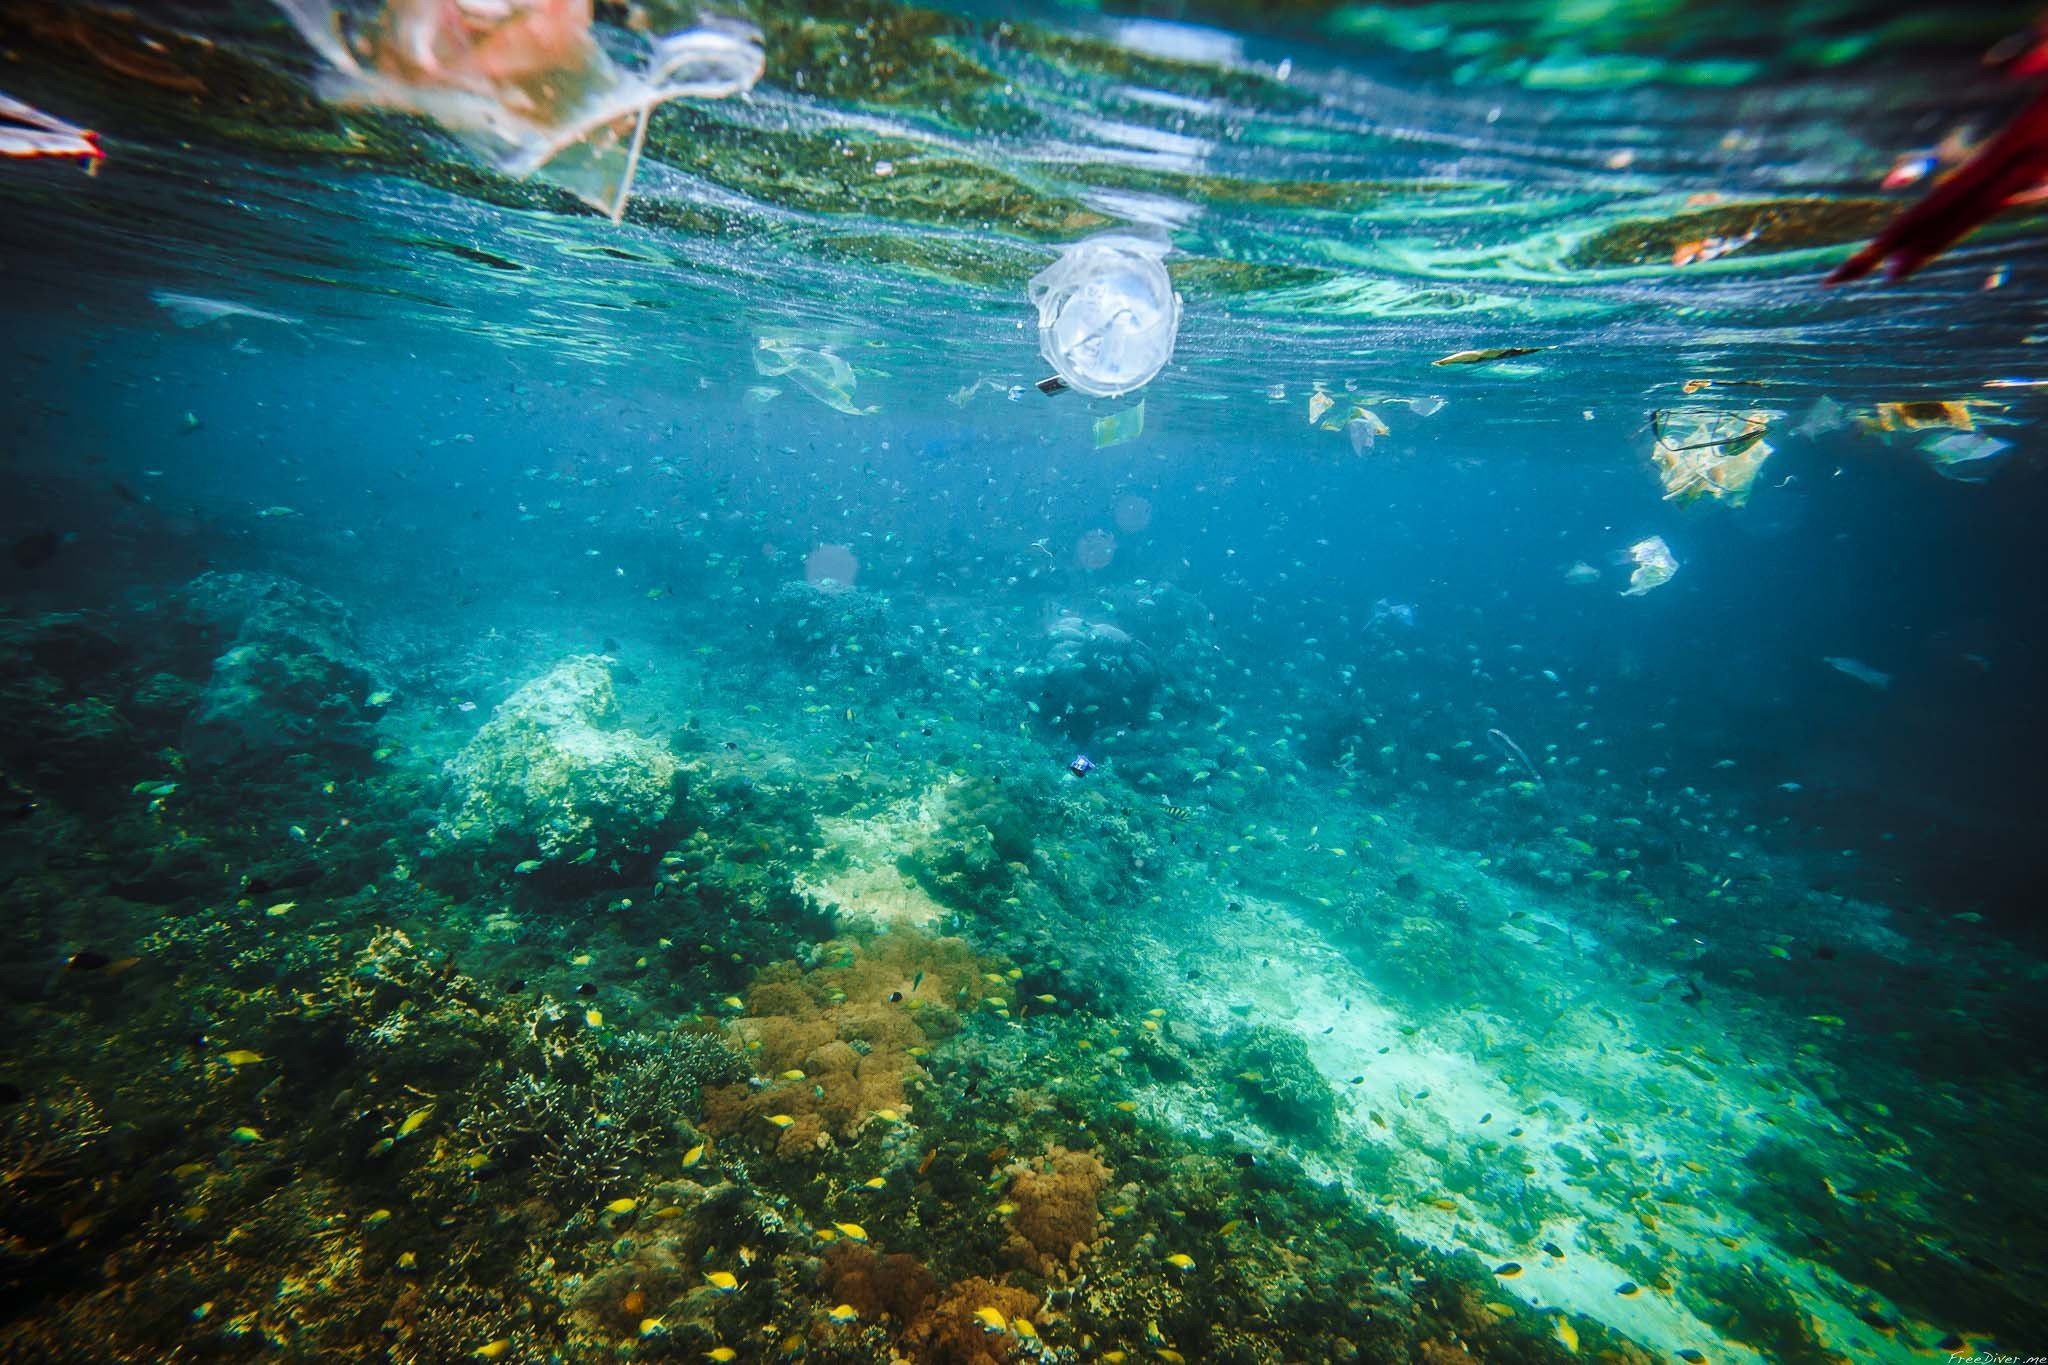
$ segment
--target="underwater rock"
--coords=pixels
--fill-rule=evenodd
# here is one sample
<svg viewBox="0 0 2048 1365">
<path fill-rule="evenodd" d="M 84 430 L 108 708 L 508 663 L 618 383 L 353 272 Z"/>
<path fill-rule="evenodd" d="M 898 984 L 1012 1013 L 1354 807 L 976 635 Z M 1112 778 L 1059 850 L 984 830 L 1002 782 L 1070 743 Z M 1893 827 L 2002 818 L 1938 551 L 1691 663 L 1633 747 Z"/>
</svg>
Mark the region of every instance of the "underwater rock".
<svg viewBox="0 0 2048 1365">
<path fill-rule="evenodd" d="M 362 708 L 375 683 L 359 655 L 350 616 L 337 600 L 293 580 L 264 574 L 209 572 L 192 581 L 181 595 L 178 624 L 187 630 L 197 648 L 225 641 L 184 727 L 181 746 L 193 763 L 222 767 L 264 764 L 290 753 L 311 752 L 337 758 L 361 758 L 374 744 L 374 719 Z"/>
<path fill-rule="evenodd" d="M 1074 738 L 1085 738 L 1103 727 L 1134 724 L 1143 721 L 1161 684 L 1160 672 L 1148 647 L 1116 625 L 1089 622 L 1077 615 L 1065 614 L 1048 629 L 1041 685 L 1043 704 L 1063 730 Z"/>
<path fill-rule="evenodd" d="M 990 910 L 1012 887 L 1020 865 L 1028 865 L 1033 855 L 1036 820 L 1020 801 L 1014 784 L 1008 785 L 989 775 L 954 782 L 945 790 L 940 826 L 933 836 L 897 859 L 898 869 L 915 879 L 934 899 L 959 910 Z"/>
<path fill-rule="evenodd" d="M 514 693 L 447 766 L 455 809 L 436 830 L 442 839 L 464 841 L 507 836 L 551 862 L 644 847 L 668 817 L 675 803 L 679 764 L 663 745 L 621 727 L 609 660 L 601 655 L 572 656 Z"/>
<path fill-rule="evenodd" d="M 892 636 L 887 599 L 872 592 L 831 582 L 792 581 L 779 588 L 772 599 L 772 634 L 777 646 L 788 659 L 820 672 L 837 673 L 869 672 L 912 657 L 896 647 Z"/>
</svg>

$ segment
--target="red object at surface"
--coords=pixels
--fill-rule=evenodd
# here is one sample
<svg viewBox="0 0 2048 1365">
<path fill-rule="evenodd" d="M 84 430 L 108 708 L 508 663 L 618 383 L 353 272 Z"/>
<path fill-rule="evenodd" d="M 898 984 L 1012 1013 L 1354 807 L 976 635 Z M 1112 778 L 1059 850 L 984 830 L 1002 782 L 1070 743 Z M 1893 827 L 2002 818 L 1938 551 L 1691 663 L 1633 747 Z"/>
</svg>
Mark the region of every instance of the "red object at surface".
<svg viewBox="0 0 2048 1365">
<path fill-rule="evenodd" d="M 1861 278 L 1884 262 L 1889 279 L 1903 279 L 2005 208 L 2034 199 L 2048 179 L 2048 92 L 2038 96 L 2009 124 L 1922 199 L 1893 220 L 1877 237 L 1831 273 L 1823 283 L 1830 285 Z M 2030 63 L 2048 63 L 2048 44 L 2031 51 L 2014 70 L 2040 70 Z"/>
</svg>

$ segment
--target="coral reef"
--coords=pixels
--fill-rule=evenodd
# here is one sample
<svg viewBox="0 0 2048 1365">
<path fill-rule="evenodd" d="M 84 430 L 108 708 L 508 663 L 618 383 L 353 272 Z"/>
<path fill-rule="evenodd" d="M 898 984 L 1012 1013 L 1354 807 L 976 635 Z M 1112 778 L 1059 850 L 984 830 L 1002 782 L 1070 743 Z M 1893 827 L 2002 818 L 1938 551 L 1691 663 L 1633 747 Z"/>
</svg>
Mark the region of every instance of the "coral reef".
<svg viewBox="0 0 2048 1365">
<path fill-rule="evenodd" d="M 182 747 L 194 763 L 215 766 L 259 766 L 296 751 L 360 761 L 374 745 L 374 715 L 364 704 L 374 688 L 372 673 L 360 657 L 349 613 L 331 597 L 288 579 L 262 574 L 209 572 L 192 581 L 179 597 L 178 630 L 190 633 L 192 645 L 222 644 L 183 728 Z M 146 707 L 160 707 L 175 691 L 157 679 L 142 696 Z"/>
<path fill-rule="evenodd" d="M 1067 735 L 1083 741 L 1101 729 L 1143 722 L 1162 681 L 1150 649 L 1119 626 L 1064 614 L 1048 628 L 1039 670 L 1039 692 L 1045 712 Z"/>
<path fill-rule="evenodd" d="M 1017 1206 L 1008 1223 L 1012 1236 L 1006 1250 L 1019 1264 L 1042 1276 L 1051 1276 L 1076 1266 L 1099 1232 L 1102 1220 L 1096 1203 L 1113 1173 L 1095 1154 L 1052 1145 L 1040 1157 L 1005 1168 L 1010 1175 L 1009 1200 Z"/>
<path fill-rule="evenodd" d="M 1336 1097 L 1310 1057 L 1305 1042 L 1296 1034 L 1265 1026 L 1253 1026 L 1231 1041 L 1236 1085 L 1260 1118 L 1275 1131 L 1316 1143 L 1327 1142 L 1336 1132 Z"/>
<path fill-rule="evenodd" d="M 644 853 L 675 805 L 679 763 L 665 747 L 622 727 L 609 662 L 600 655 L 570 657 L 514 692 L 448 766 L 453 809 L 436 832 L 452 842 L 504 840 L 555 864 Z"/>
</svg>

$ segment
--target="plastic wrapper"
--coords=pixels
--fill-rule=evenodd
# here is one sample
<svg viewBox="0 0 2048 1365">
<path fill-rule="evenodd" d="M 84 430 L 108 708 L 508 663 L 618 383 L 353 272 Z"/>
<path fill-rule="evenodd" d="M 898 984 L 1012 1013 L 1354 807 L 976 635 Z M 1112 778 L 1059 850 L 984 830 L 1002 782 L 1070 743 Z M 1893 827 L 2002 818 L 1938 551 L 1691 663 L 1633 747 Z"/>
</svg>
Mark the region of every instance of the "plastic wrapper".
<svg viewBox="0 0 2048 1365">
<path fill-rule="evenodd" d="M 785 377 L 818 401 L 848 415 L 869 415 L 879 410 L 878 406 L 860 407 L 853 402 L 853 394 L 857 381 L 851 366 L 829 350 L 809 348 L 781 338 L 763 337 L 758 339 L 754 359 L 756 369 L 766 377 Z"/>
<path fill-rule="evenodd" d="M 1932 469 L 1943 477 L 1957 482 L 1980 483 L 1988 480 L 2002 466 L 2003 460 L 2012 447 L 2010 442 L 1974 432 L 1956 431 L 1943 436 L 1929 438 L 1920 447 L 1922 456 Z"/>
<path fill-rule="evenodd" d="M 429 117 L 505 173 L 521 177 L 539 173 L 616 219 L 622 215 L 634 180 L 651 109 L 670 98 L 726 98 L 750 90 L 765 68 L 758 32 L 744 25 L 719 22 L 653 39 L 633 68 L 616 61 L 595 36 L 590 0 L 392 0 L 372 13 L 319 0 L 276 1 L 330 69 L 319 82 L 320 95 L 334 103 L 401 110 Z"/>
<path fill-rule="evenodd" d="M 1136 405 L 1123 411 L 1097 419 L 1092 426 L 1095 449 L 1103 449 L 1127 443 L 1141 435 L 1144 428 L 1144 403 L 1142 399 Z"/>
<path fill-rule="evenodd" d="M 1627 557 L 1634 567 L 1629 580 L 1629 585 L 1620 595 L 1631 596 L 1643 595 L 1667 583 L 1677 572 L 1679 565 L 1666 543 L 1658 536 L 1651 536 L 1635 543 L 1628 548 Z"/>
<path fill-rule="evenodd" d="M 1671 409 L 1653 413 L 1651 457 L 1665 491 L 1665 500 L 1689 503 L 1706 496 L 1739 507 L 1746 502 L 1761 467 L 1774 451 L 1762 437 L 1777 414 L 1759 410 L 1728 412 L 1705 409 Z"/>
<path fill-rule="evenodd" d="M 1041 353 L 1067 386 L 1095 397 L 1119 397 L 1150 383 L 1172 356 L 1183 304 L 1163 265 L 1166 243 L 1124 233 L 1110 233 L 1088 238 L 1067 248 L 1058 261 L 1030 279 L 1027 297 L 1038 310 Z"/>
</svg>

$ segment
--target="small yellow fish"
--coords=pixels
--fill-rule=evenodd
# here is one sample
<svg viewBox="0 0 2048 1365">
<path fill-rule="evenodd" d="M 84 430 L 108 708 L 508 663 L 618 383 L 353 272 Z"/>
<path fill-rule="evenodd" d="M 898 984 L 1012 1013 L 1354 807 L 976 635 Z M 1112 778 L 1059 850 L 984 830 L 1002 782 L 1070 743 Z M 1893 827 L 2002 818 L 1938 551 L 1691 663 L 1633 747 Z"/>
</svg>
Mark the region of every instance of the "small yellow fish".
<svg viewBox="0 0 2048 1365">
<path fill-rule="evenodd" d="M 793 1126 L 796 1120 L 787 1114 L 776 1114 L 765 1117 L 767 1122 L 779 1128 L 785 1129 Z"/>
<path fill-rule="evenodd" d="M 403 1271 L 410 1271 L 416 1269 L 418 1265 L 417 1257 L 415 1251 L 407 1250 L 399 1255 L 396 1261 L 396 1268 Z"/>
<path fill-rule="evenodd" d="M 261 1134 L 251 1126 L 240 1126 L 230 1132 L 229 1137 L 236 1142 L 246 1144 L 253 1143 L 261 1140 Z"/>
<path fill-rule="evenodd" d="M 586 1010 L 584 1017 L 587 1026 L 593 1029 L 603 1028 L 604 1018 L 601 1010 L 594 1008 Z"/>
<path fill-rule="evenodd" d="M 665 1330 L 664 1320 L 655 1316 L 641 1319 L 638 1325 L 638 1332 L 640 1336 L 647 1337 L 655 1335 Z"/>
<path fill-rule="evenodd" d="M 1128 1354 L 1118 1348 L 1102 1353 L 1101 1359 L 1111 1365 L 1120 1365 L 1128 1359 Z"/>
<path fill-rule="evenodd" d="M 843 1222 L 836 1222 L 832 1225 L 843 1235 L 853 1242 L 864 1243 L 868 1241 L 868 1235 L 865 1229 L 857 1223 Z"/>
<path fill-rule="evenodd" d="M 856 1321 L 859 1315 L 857 1311 L 850 1305 L 842 1303 L 829 1310 L 827 1316 L 833 1323 L 842 1325 Z"/>
<path fill-rule="evenodd" d="M 1125 1113 L 1131 1113 L 1137 1111 L 1138 1105 L 1136 1101 L 1129 1099 L 1116 1102 L 1114 1107 L 1118 1110 Z"/>
<path fill-rule="evenodd" d="M 1168 1365 L 1185 1365 L 1185 1357 L 1180 1353 L 1170 1348 L 1160 1347 L 1155 1349 L 1155 1357 Z"/>
<path fill-rule="evenodd" d="M 286 901 L 272 905 L 265 911 L 266 915 L 273 917 L 281 917 L 290 913 L 296 906 L 296 901 Z"/>
<path fill-rule="evenodd" d="M 1241 1219 L 1230 1219 L 1218 1229 L 1219 1235 L 1227 1236 L 1243 1226 Z"/>
<path fill-rule="evenodd" d="M 805 1073 L 799 1069 L 790 1069 L 780 1073 L 779 1079 L 786 1081 L 799 1081 L 805 1079 Z"/>
<path fill-rule="evenodd" d="M 873 1111 L 873 1117 L 888 1123 L 897 1123 L 902 1121 L 902 1115 L 893 1108 L 880 1108 Z"/>
<path fill-rule="evenodd" d="M 265 1060 L 263 1054 L 247 1049 L 237 1049 L 223 1053 L 223 1059 L 232 1066 L 239 1067 L 259 1063 Z"/>
<path fill-rule="evenodd" d="M 658 1219 L 669 1220 L 686 1216 L 687 1211 L 680 1206 L 670 1205 L 655 1211 L 654 1216 Z"/>
<path fill-rule="evenodd" d="M 721 1293 L 731 1293 L 736 1291 L 738 1287 L 737 1277 L 728 1271 L 721 1270 L 707 1273 L 704 1278 L 714 1289 Z"/>
<path fill-rule="evenodd" d="M 616 1216 L 623 1215 L 631 1212 L 639 1205 L 636 1197 L 621 1197 L 611 1201 L 604 1206 L 604 1212 L 609 1215 Z"/>
<path fill-rule="evenodd" d="M 720 1365 L 724 1365 L 737 1359 L 738 1353 L 734 1348 L 720 1345 L 705 1353 L 705 1358 Z"/>
<path fill-rule="evenodd" d="M 474 1357 L 487 1360 L 494 1360 L 506 1354 L 511 1348 L 513 1344 L 509 1338 L 500 1338 L 477 1348 L 471 1353 Z"/>
<path fill-rule="evenodd" d="M 1037 1002 L 1046 1005 L 1057 1004 L 1057 997 L 1048 993 L 1040 993 L 1033 997 Z"/>
<path fill-rule="evenodd" d="M 994 1211 L 998 1216 L 1007 1217 L 1018 1211 L 1018 1205 L 1009 1201 L 1003 1201 L 996 1205 Z"/>
<path fill-rule="evenodd" d="M 1030 1341 L 1036 1340 L 1038 1336 L 1032 1323 L 1027 1319 L 1020 1317 L 1011 1320 L 1011 1327 L 1016 1336 L 1023 1340 Z"/>
<path fill-rule="evenodd" d="M 975 1316 L 988 1333 L 1002 1333 L 1008 1329 L 1008 1321 L 1000 1310 L 990 1306 L 985 1306 L 975 1310 Z"/>
<path fill-rule="evenodd" d="M 393 1216 L 389 1210 L 384 1208 L 380 1208 L 365 1216 L 363 1224 L 366 1228 L 379 1226 L 390 1220 Z"/>
<path fill-rule="evenodd" d="M 1571 1353 L 1578 1353 L 1580 1341 L 1576 1331 L 1567 1319 L 1560 1317 L 1557 1321 L 1557 1338 Z"/>
<path fill-rule="evenodd" d="M 432 1103 L 411 1112 L 401 1123 L 396 1131 L 395 1137 L 402 1140 L 414 1133 L 428 1121 L 435 1107 Z"/>
<path fill-rule="evenodd" d="M 591 965 L 594 960 L 593 955 L 587 951 L 576 953 L 570 960 L 572 965 L 581 967 Z"/>
<path fill-rule="evenodd" d="M 734 1009 L 744 1009 L 744 1002 L 740 997 L 730 995 L 723 998 L 722 1002 L 726 1007 Z"/>
<path fill-rule="evenodd" d="M 863 1182 L 863 1186 L 868 1189 L 877 1190 L 886 1188 L 887 1184 L 886 1178 L 877 1175 Z"/>
<path fill-rule="evenodd" d="M 696 1167 L 702 1160 L 706 1151 L 706 1144 L 699 1144 L 688 1150 L 682 1158 L 682 1168 L 689 1169 Z"/>
<path fill-rule="evenodd" d="M 1166 1263 L 1184 1272 L 1192 1269 L 1195 1263 L 1192 1257 L 1184 1253 L 1176 1252 L 1165 1257 Z"/>
</svg>

